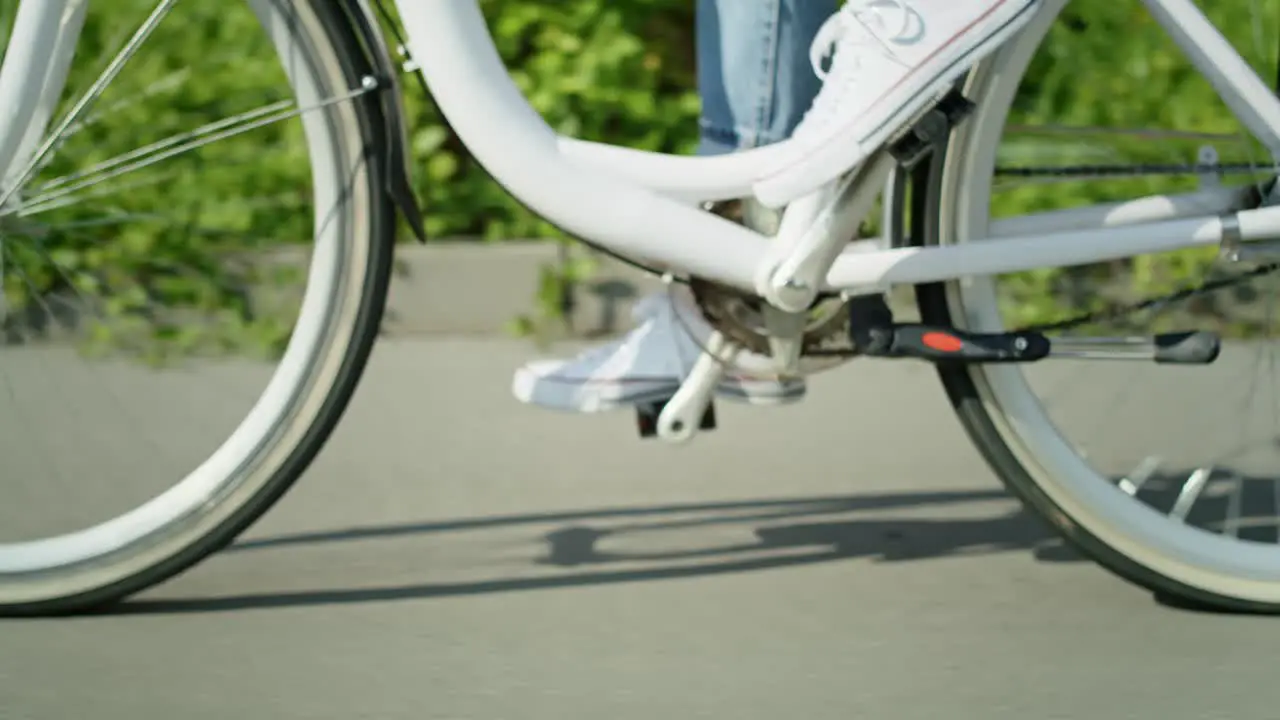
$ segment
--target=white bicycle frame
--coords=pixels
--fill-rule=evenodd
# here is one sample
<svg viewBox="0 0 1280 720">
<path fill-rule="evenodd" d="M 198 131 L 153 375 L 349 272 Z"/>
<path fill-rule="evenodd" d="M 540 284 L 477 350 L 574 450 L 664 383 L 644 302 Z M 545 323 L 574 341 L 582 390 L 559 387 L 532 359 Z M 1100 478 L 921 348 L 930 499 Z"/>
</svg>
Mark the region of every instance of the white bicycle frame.
<svg viewBox="0 0 1280 720">
<path fill-rule="evenodd" d="M 524 98 L 503 65 L 476 0 L 396 0 L 412 53 L 438 106 L 473 156 L 515 197 L 556 226 L 622 255 L 754 292 L 760 268 L 771 256 L 771 239 L 700 209 L 699 202 L 751 196 L 751 184 L 770 157 L 786 151 L 786 143 L 719 157 L 674 157 L 558 136 Z M 1280 206 L 1237 211 L 1243 197 L 1236 191 L 1211 189 L 1187 195 L 1150 197 L 1122 203 L 1027 216 L 992 223 L 991 236 L 1000 240 L 942 247 L 847 250 L 830 259 L 822 290 L 856 294 L 883 291 L 894 285 L 924 283 L 1048 267 L 1079 265 L 1190 247 L 1280 239 Z M 21 0 L 0 77 L 0 168 L 9 182 L 29 170 L 63 88 L 89 0 Z M 1191 0 L 1143 0 L 1149 11 L 1256 138 L 1280 158 L 1280 101 Z M 891 165 L 882 159 L 857 175 L 844 205 L 865 211 Z M 1067 0 L 1046 0 L 1039 12 L 1057 15 Z"/>
</svg>

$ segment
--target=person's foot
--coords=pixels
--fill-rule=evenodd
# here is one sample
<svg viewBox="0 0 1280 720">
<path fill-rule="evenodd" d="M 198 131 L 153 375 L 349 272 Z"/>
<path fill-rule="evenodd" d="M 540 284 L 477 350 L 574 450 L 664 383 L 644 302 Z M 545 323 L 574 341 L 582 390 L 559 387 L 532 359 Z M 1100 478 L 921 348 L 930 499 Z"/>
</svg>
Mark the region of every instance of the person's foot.
<svg viewBox="0 0 1280 720">
<path fill-rule="evenodd" d="M 670 399 L 692 368 L 712 330 L 682 287 L 670 293 L 660 292 L 638 302 L 634 314 L 640 325 L 620 340 L 588 350 L 570 359 L 533 361 L 516 370 L 512 391 L 518 400 L 550 409 L 577 412 L 596 412 Z M 744 352 L 717 389 L 718 396 L 760 405 L 774 405 L 797 401 L 806 393 L 803 378 L 779 378 L 768 373 L 772 362 L 769 358 Z"/>
<path fill-rule="evenodd" d="M 771 207 L 780 207 L 832 181 L 862 162 L 936 101 L 966 70 L 1027 24 L 1039 3 L 1035 0 L 850 0 L 822 27 L 811 49 L 815 70 L 825 80 L 822 89 L 791 137 L 792 150 L 758 179 L 753 189 L 760 200 Z M 825 70 L 822 63 L 828 56 L 830 60 Z"/>
</svg>

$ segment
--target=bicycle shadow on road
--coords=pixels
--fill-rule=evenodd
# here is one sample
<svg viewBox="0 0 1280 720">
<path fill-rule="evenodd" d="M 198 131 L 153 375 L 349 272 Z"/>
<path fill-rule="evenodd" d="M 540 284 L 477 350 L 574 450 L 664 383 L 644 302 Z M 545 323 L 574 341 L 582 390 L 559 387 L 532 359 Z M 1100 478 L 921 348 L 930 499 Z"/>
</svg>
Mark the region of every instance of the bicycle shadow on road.
<svg viewBox="0 0 1280 720">
<path fill-rule="evenodd" d="M 134 599 L 108 610 L 112 613 L 197 613 L 434 598 L 714 576 L 858 559 L 893 562 L 1030 550 L 1042 562 L 1073 562 L 1081 559 L 1040 521 L 1012 503 L 1002 490 L 864 495 L 602 509 L 573 512 L 473 518 L 451 521 L 366 527 L 252 539 L 231 546 L 222 554 L 238 556 L 296 547 L 367 540 L 427 536 L 468 531 L 550 526 L 536 536 L 542 548 L 532 562 L 531 574 L 477 580 L 429 582 L 388 586 L 251 593 L 214 597 Z M 954 509 L 964 513 L 983 503 L 1000 503 L 975 517 L 914 517 L 891 514 Z M 693 542 L 681 547 L 681 539 L 716 529 L 731 531 L 737 542 Z M 646 538 L 638 550 L 627 543 L 636 537 Z M 661 549 L 652 549 L 655 537 Z M 660 541 L 677 535 L 675 542 Z"/>
</svg>

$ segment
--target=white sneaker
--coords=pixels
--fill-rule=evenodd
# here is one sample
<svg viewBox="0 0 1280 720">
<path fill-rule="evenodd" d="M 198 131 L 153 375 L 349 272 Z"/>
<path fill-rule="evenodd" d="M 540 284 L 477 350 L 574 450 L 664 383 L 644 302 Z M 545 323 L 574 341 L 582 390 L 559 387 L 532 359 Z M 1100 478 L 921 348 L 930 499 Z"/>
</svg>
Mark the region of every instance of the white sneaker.
<svg viewBox="0 0 1280 720">
<path fill-rule="evenodd" d="M 512 390 L 518 400 L 551 409 L 578 412 L 596 412 L 670 399 L 692 368 L 712 330 L 683 288 L 675 290 L 675 297 L 665 292 L 646 297 L 636 306 L 634 314 L 640 325 L 619 341 L 593 348 L 571 359 L 534 361 L 516 370 Z M 743 351 L 737 358 L 736 366 L 717 388 L 719 396 L 759 405 L 777 405 L 797 401 L 806 393 L 803 378 L 780 379 L 768 374 L 772 359 Z"/>
<path fill-rule="evenodd" d="M 792 135 L 793 152 L 785 153 L 753 186 L 758 198 L 770 207 L 780 207 L 816 189 L 854 168 L 932 105 L 969 68 L 1027 24 L 1039 4 L 1038 0 L 849 0 L 820 30 L 810 51 L 816 73 L 825 80 L 820 93 Z M 824 70 L 821 62 L 830 55 L 830 65 Z"/>
</svg>

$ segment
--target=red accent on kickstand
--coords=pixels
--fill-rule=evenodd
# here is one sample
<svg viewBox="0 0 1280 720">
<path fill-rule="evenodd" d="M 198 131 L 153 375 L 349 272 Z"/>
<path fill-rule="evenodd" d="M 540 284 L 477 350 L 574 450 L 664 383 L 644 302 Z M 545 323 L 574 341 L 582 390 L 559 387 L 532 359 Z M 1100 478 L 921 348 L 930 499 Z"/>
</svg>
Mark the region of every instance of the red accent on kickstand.
<svg viewBox="0 0 1280 720">
<path fill-rule="evenodd" d="M 950 353 L 958 352 L 963 349 L 963 341 L 949 334 L 938 332 L 926 332 L 921 339 L 922 343 L 928 347 L 941 352 Z"/>
</svg>

